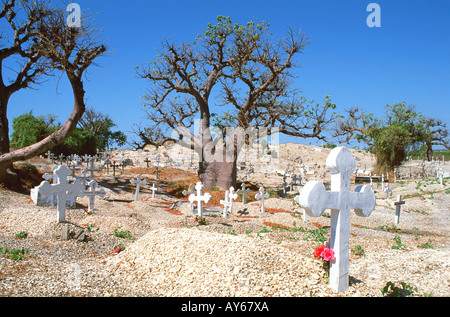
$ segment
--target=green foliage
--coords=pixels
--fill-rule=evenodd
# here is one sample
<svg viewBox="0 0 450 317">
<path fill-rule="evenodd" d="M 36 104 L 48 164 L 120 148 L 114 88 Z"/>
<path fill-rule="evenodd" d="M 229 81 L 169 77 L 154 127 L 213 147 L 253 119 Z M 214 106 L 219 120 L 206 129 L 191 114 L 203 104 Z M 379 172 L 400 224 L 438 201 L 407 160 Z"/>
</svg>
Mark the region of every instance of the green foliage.
<svg viewBox="0 0 450 317">
<path fill-rule="evenodd" d="M 396 249 L 398 250 L 402 249 L 406 249 L 406 246 L 402 243 L 401 238 L 399 235 L 396 235 L 394 238 L 395 243 L 396 241 L 396 245 L 391 246 L 392 249 Z"/>
<path fill-rule="evenodd" d="M 386 106 L 386 114 L 384 120 L 375 120 L 373 125 L 368 130 L 368 135 L 373 142 L 370 149 L 376 156 L 378 169 L 382 170 L 386 168 L 389 170 L 399 167 L 406 158 L 407 149 L 411 147 L 418 142 L 420 142 L 423 134 L 423 127 L 421 124 L 421 115 L 415 111 L 414 106 L 408 105 L 404 102 Z"/>
<path fill-rule="evenodd" d="M 11 136 L 11 147 L 17 149 L 29 146 L 38 142 L 58 130 L 59 126 L 46 125 L 47 120 L 45 116 L 37 118 L 32 115 L 32 112 L 17 117 L 13 121 L 13 132 Z M 93 155 L 97 153 L 96 146 L 96 139 L 90 132 L 77 128 L 64 142 L 54 147 L 52 151 L 55 155 L 63 154 L 66 156 L 70 154 L 76 154 L 80 155 L 87 154 Z M 50 120 L 50 122 L 54 122 L 54 120 Z"/>
<path fill-rule="evenodd" d="M 26 231 L 22 231 L 20 232 L 14 236 L 18 239 L 23 239 L 27 238 L 28 235 Z"/>
<path fill-rule="evenodd" d="M 66 156 L 73 154 L 83 155 L 84 154 L 94 155 L 97 153 L 96 140 L 94 136 L 90 132 L 82 130 L 83 129 L 76 128 L 69 138 L 65 140 L 62 144 L 55 146 L 51 151 L 57 155 L 62 153 Z"/>
<path fill-rule="evenodd" d="M 10 258 L 16 261 L 20 261 L 24 259 L 24 255 L 28 254 L 30 250 L 26 249 L 15 249 L 11 250 L 3 248 L 0 248 L 0 254 L 9 254 Z"/>
<path fill-rule="evenodd" d="M 365 255 L 365 252 L 361 245 L 357 245 L 352 249 L 352 253 L 356 255 L 363 256 Z"/>
<path fill-rule="evenodd" d="M 384 288 L 380 289 L 383 296 L 392 297 L 405 297 L 410 295 L 414 292 L 418 292 L 418 289 L 404 282 L 400 282 L 400 286 L 396 286 L 395 283 L 391 282 L 387 282 L 387 283 Z"/>
<path fill-rule="evenodd" d="M 133 241 L 134 239 L 131 234 L 128 230 L 124 231 L 120 231 L 118 230 L 122 228 L 120 227 L 118 227 L 114 229 L 113 233 L 116 237 L 125 239 L 126 238 Z"/>
<path fill-rule="evenodd" d="M 34 117 L 31 111 L 29 113 L 22 115 L 18 117 L 13 120 L 13 131 L 10 142 L 11 147 L 15 149 L 19 149 L 36 143 L 40 141 L 50 134 L 47 127 L 44 122 Z"/>
</svg>

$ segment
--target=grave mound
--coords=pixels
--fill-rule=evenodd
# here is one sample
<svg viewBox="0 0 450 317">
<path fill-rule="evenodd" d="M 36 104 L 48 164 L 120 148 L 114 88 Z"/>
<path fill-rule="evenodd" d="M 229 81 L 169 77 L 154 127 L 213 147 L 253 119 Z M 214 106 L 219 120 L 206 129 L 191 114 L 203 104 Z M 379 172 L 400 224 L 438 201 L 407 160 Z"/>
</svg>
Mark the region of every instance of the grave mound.
<svg viewBox="0 0 450 317">
<path fill-rule="evenodd" d="M 324 277 L 324 271 L 318 261 L 314 259 L 264 240 L 253 239 L 249 237 L 230 235 L 185 228 L 162 228 L 149 232 L 118 255 L 108 261 L 108 271 L 129 283 L 136 283 L 136 287 L 145 288 L 155 296 L 301 296 L 323 295 L 330 292 Z"/>
</svg>

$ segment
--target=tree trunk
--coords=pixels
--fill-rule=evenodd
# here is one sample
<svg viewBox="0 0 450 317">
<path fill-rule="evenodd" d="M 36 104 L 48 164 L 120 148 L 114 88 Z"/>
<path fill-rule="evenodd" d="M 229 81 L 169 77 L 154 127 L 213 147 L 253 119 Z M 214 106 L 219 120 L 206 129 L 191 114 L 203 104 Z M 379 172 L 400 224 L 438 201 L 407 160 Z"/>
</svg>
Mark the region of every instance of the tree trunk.
<svg viewBox="0 0 450 317">
<path fill-rule="evenodd" d="M 199 164 L 199 171 L 198 175 L 203 184 L 205 189 L 210 189 L 215 187 L 221 190 L 227 190 L 233 185 L 236 189 L 237 175 L 237 152 L 236 143 L 234 146 L 234 151 L 231 153 L 227 153 L 225 146 L 220 149 L 220 144 L 221 140 L 216 143 L 214 143 L 211 138 L 209 145 L 203 148 L 203 154 L 201 158 L 201 162 Z M 211 149 L 211 144 L 216 144 L 216 146 Z"/>
<path fill-rule="evenodd" d="M 85 111 L 83 83 L 80 78 L 68 73 L 69 80 L 73 89 L 74 103 L 74 107 L 72 112 L 63 126 L 59 130 L 37 143 L 27 147 L 9 152 L 9 146 L 8 123 L 6 116 L 6 103 L 4 103 L 2 91 L 0 93 L 1 103 L 0 125 L 1 129 L 0 134 L 0 148 L 2 152 L 0 152 L 0 182 L 6 183 L 11 182 L 11 174 L 8 170 L 12 163 L 32 158 L 45 152 L 51 149 L 55 146 L 65 141 L 75 129 L 78 122 Z M 7 134 L 5 135 L 5 130 Z"/>
<path fill-rule="evenodd" d="M 200 167 L 198 175 L 203 184 L 205 189 L 211 189 L 215 187 L 219 188 L 221 190 L 227 190 L 233 185 L 236 189 L 237 175 L 237 166 L 236 161 L 232 162 L 208 162 L 204 161 L 199 164 Z"/>
<path fill-rule="evenodd" d="M 431 144 L 426 143 L 426 157 L 428 162 L 431 162 L 433 157 L 433 153 L 432 146 Z"/>
</svg>

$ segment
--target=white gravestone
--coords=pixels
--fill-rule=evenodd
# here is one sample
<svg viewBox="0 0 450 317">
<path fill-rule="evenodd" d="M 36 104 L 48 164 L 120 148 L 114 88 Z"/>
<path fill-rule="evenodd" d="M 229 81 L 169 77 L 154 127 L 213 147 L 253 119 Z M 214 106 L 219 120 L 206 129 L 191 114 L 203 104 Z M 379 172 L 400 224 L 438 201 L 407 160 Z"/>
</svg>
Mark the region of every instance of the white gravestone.
<svg viewBox="0 0 450 317">
<path fill-rule="evenodd" d="M 234 187 L 230 187 L 229 191 L 226 191 L 224 200 L 220 200 L 220 204 L 224 205 L 223 217 L 226 218 L 227 218 L 228 213 L 232 214 L 233 210 L 233 201 L 238 198 L 237 192 L 236 194 L 234 191 Z"/>
<path fill-rule="evenodd" d="M 265 211 L 264 204 L 264 200 L 269 198 L 269 194 L 268 193 L 264 193 L 264 187 L 261 187 L 258 192 L 255 196 L 255 197 L 257 200 L 261 200 L 261 212 L 264 213 Z"/>
<path fill-rule="evenodd" d="M 344 292 L 348 290 L 349 282 L 349 249 L 350 227 L 350 209 L 354 209 L 356 214 L 360 216 L 366 217 L 370 216 L 375 207 L 376 201 L 375 197 L 370 186 L 361 185 L 356 188 L 354 193 L 350 191 L 350 177 L 356 166 L 355 162 L 349 150 L 345 147 L 337 147 L 331 151 L 327 159 L 326 164 L 331 173 L 331 192 L 326 191 L 325 187 L 322 182 L 314 181 L 308 182 L 300 193 L 299 202 L 309 216 L 318 217 L 322 216 L 326 209 L 331 209 L 331 231 L 329 244 L 329 248 L 333 249 L 335 253 L 335 260 L 330 262 L 330 273 L 329 282 L 332 289 L 338 292 Z"/>
<path fill-rule="evenodd" d="M 387 197 L 387 199 L 390 199 L 390 194 L 392 191 L 389 184 L 387 183 L 384 188 L 384 192 L 386 193 Z"/>
<path fill-rule="evenodd" d="M 203 212 L 202 203 L 208 203 L 211 198 L 211 194 L 207 193 L 203 195 L 202 191 L 203 189 L 203 184 L 200 182 L 198 182 L 195 187 L 196 191 L 196 195 L 192 193 L 189 197 L 189 201 L 192 203 L 197 202 L 197 204 L 198 216 L 202 218 L 203 216 Z"/>
<path fill-rule="evenodd" d="M 56 192 L 58 201 L 57 206 L 57 212 L 58 210 L 57 219 L 58 223 L 65 222 L 65 217 L 68 194 L 71 194 L 75 197 L 79 196 L 83 198 L 84 192 L 84 187 L 80 181 L 76 180 L 72 185 L 67 182 L 67 178 L 70 174 L 70 170 L 64 165 L 58 167 L 54 172 L 58 177 L 58 183 L 50 185 L 49 181 L 45 181 L 41 183 L 41 191 L 45 196 L 53 192 Z"/>
<path fill-rule="evenodd" d="M 401 205 L 405 204 L 405 201 L 402 200 L 402 196 L 400 195 L 397 196 L 397 201 L 393 203 L 396 207 L 396 211 L 394 220 L 394 224 L 397 225 L 399 224 L 401 209 Z"/>
<path fill-rule="evenodd" d="M 246 202 L 245 195 L 250 193 L 251 191 L 250 189 L 246 189 L 246 185 L 247 184 L 243 183 L 242 182 L 241 189 L 237 190 L 238 195 L 239 194 L 242 194 L 242 203 L 245 204 L 246 204 Z"/>
<path fill-rule="evenodd" d="M 88 196 L 89 197 L 88 208 L 88 212 L 90 212 L 94 211 L 95 197 L 95 196 L 99 196 L 103 198 L 106 194 L 105 190 L 103 188 L 97 191 L 96 190 L 98 184 L 95 180 L 91 180 L 88 184 L 88 186 L 90 189 L 91 190 L 87 191 L 84 192 L 84 196 Z"/>
<path fill-rule="evenodd" d="M 138 201 L 138 198 L 140 190 L 140 185 L 147 185 L 147 182 L 148 181 L 140 179 L 142 178 L 141 174 L 138 174 L 137 177 L 137 179 L 133 179 L 130 181 L 132 184 L 136 184 L 136 188 L 135 201 Z"/>
<path fill-rule="evenodd" d="M 157 186 L 156 188 L 155 183 L 153 183 L 151 188 L 150 189 L 152 192 L 152 199 L 155 198 L 155 195 L 157 191 Z"/>
</svg>

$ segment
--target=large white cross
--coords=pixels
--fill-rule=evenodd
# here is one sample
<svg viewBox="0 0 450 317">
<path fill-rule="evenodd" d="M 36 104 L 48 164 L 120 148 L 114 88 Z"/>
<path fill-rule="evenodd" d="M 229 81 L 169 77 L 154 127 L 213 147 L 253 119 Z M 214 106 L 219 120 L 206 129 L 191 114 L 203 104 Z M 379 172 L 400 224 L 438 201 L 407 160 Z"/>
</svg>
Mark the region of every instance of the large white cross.
<svg viewBox="0 0 450 317">
<path fill-rule="evenodd" d="M 345 147 L 337 147 L 331 151 L 327 159 L 326 164 L 331 173 L 331 192 L 326 191 L 325 187 L 322 182 L 316 181 L 312 181 L 308 182 L 300 193 L 299 202 L 309 216 L 320 217 L 326 209 L 331 209 L 331 232 L 329 244 L 329 248 L 334 250 L 335 254 L 335 260 L 330 262 L 330 285 L 332 289 L 338 292 L 344 292 L 348 290 L 349 282 L 349 249 L 350 227 L 350 209 L 354 209 L 355 213 L 359 216 L 367 217 L 370 216 L 375 207 L 376 201 L 375 197 L 370 186 L 363 185 L 356 187 L 355 192 L 350 192 L 350 176 L 356 166 L 355 162 L 349 150 Z"/>
<path fill-rule="evenodd" d="M 197 202 L 198 208 L 197 207 L 198 212 L 198 216 L 203 217 L 203 213 L 202 204 L 203 202 L 208 203 L 211 198 L 211 194 L 207 193 L 203 195 L 202 193 L 203 185 L 201 182 L 198 182 L 195 187 L 196 191 L 197 191 L 197 195 L 191 194 L 189 197 L 189 201 L 192 203 Z"/>
<path fill-rule="evenodd" d="M 264 213 L 265 211 L 264 205 L 264 201 L 265 199 L 270 197 L 271 196 L 267 193 L 264 193 L 264 187 L 261 187 L 258 192 L 255 196 L 255 197 L 257 200 L 261 200 L 261 212 Z"/>
<path fill-rule="evenodd" d="M 87 196 L 89 197 L 88 210 L 90 212 L 94 211 L 95 196 L 99 196 L 103 198 L 106 194 L 106 193 L 103 188 L 97 191 L 96 190 L 96 186 L 97 188 L 98 184 L 95 180 L 91 180 L 88 184 L 90 191 L 85 191 L 83 195 L 83 196 Z"/>
<path fill-rule="evenodd" d="M 136 184 L 136 188 L 135 201 L 138 201 L 139 192 L 140 190 L 140 184 L 147 185 L 147 181 L 145 180 L 141 180 L 142 177 L 141 174 L 138 174 L 137 177 L 137 181 L 136 179 L 132 179 L 130 182 L 133 184 Z"/>
<path fill-rule="evenodd" d="M 242 189 L 237 190 L 238 195 L 239 194 L 242 194 L 242 203 L 245 204 L 246 204 L 246 202 L 245 195 L 250 193 L 251 191 L 250 189 L 246 189 L 246 184 L 244 183 L 242 183 L 241 186 Z"/>
<path fill-rule="evenodd" d="M 55 169 L 54 172 L 58 178 L 57 184 L 50 185 L 49 181 L 45 181 L 41 183 L 41 191 L 43 195 L 47 195 L 54 191 L 57 195 L 57 213 L 58 211 L 57 218 L 58 223 L 65 222 L 66 202 L 68 193 L 72 193 L 75 197 L 79 196 L 83 196 L 84 188 L 83 184 L 77 179 L 73 184 L 68 184 L 67 178 L 70 174 L 70 171 L 66 165 L 62 165 Z"/>
</svg>

